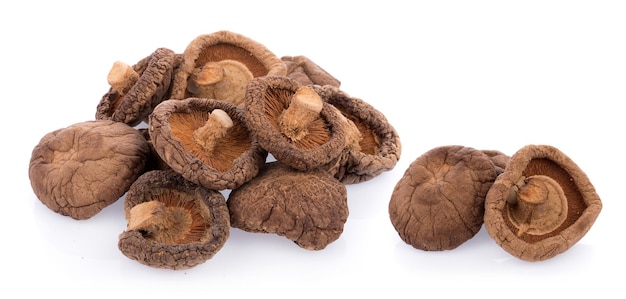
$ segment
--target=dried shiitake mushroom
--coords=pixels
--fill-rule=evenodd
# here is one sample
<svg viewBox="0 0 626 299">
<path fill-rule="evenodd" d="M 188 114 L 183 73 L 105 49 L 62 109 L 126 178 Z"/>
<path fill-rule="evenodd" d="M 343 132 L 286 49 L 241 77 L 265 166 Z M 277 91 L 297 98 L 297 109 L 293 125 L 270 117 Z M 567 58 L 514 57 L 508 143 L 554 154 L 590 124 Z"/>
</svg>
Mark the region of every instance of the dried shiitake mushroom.
<svg viewBox="0 0 626 299">
<path fill-rule="evenodd" d="M 108 75 L 107 79 L 111 87 L 97 105 L 96 119 L 106 119 L 125 123 L 134 127 L 143 121 L 147 121 L 148 116 L 157 104 L 169 97 L 170 87 L 173 77 L 174 70 L 180 63 L 181 57 L 168 48 L 159 48 L 149 56 L 141 60 L 132 67 L 120 61 L 114 63 Z"/>
<path fill-rule="evenodd" d="M 246 120 L 250 129 L 256 137 L 260 145 L 270 153 L 278 160 L 298 170 L 306 171 L 320 167 L 337 158 L 345 147 L 346 141 L 344 121 L 342 115 L 331 105 L 323 101 L 319 95 L 310 87 L 302 85 L 287 77 L 266 76 L 253 79 L 248 86 L 245 102 Z"/>
<path fill-rule="evenodd" d="M 154 148 L 161 158 L 175 171 L 181 174 L 185 179 L 208 188 L 217 190 L 232 189 L 237 187 L 257 175 L 259 169 L 264 165 L 268 154 L 250 133 L 245 120 L 245 112 L 231 103 L 212 99 L 198 98 L 188 98 L 181 100 L 167 100 L 158 105 L 150 116 L 149 121 L 149 132 Z"/>
<path fill-rule="evenodd" d="M 231 191 L 228 198 L 227 203 L 230 214 L 232 227 L 255 233 L 271 233 L 283 236 L 305 249 L 310 250 L 322 250 L 341 236 L 348 215 L 347 196 L 346 187 L 327 172 L 322 170 L 313 170 L 306 172 L 298 171 L 282 163 L 275 161 L 268 163 L 258 176 L 238 188 Z"/>
<path fill-rule="evenodd" d="M 328 85 L 312 87 L 324 100 L 335 107 L 349 120 L 354 124 L 360 133 L 360 137 L 357 147 L 353 147 L 345 153 L 338 165 L 333 171 L 336 178 L 345 184 L 357 183 L 369 180 L 384 172 L 394 168 L 401 156 L 401 143 L 397 132 L 384 115 L 372 106 L 361 99 L 353 97 L 333 86 Z"/>
<path fill-rule="evenodd" d="M 496 180 L 487 195 L 485 203 L 486 209 L 484 219 L 487 232 L 505 251 L 522 260 L 529 261 L 539 261 L 548 259 L 566 251 L 579 241 L 590 229 L 602 209 L 602 202 L 586 174 L 567 156 L 555 147 L 547 145 L 526 145 L 512 156 L 504 171 Z"/>
<path fill-rule="evenodd" d="M 454 249 L 473 237 L 482 228 L 484 213 L 484 201 L 487 193 L 497 176 L 497 170 L 490 157 L 482 151 L 468 147 L 453 145 L 439 147 L 429 150 L 412 162 L 402 177 L 395 186 L 389 204 L 389 216 L 394 227 L 403 241 L 417 249 L 428 251 L 438 251 Z"/>
<path fill-rule="evenodd" d="M 201 35 L 192 40 L 183 53 L 181 66 L 175 72 L 171 98 L 182 99 L 190 97 L 209 98 L 225 101 L 240 105 L 245 95 L 245 87 L 251 78 L 263 76 L 286 76 L 286 66 L 278 57 L 263 45 L 245 36 L 229 31 L 219 31 L 209 34 Z"/>
<path fill-rule="evenodd" d="M 173 171 L 154 170 L 144 173 L 133 183 L 128 191 L 124 204 L 125 217 L 128 223 L 125 231 L 119 235 L 118 247 L 123 254 L 129 258 L 151 267 L 177 270 L 191 268 L 203 263 L 213 257 L 223 246 L 229 237 L 230 221 L 225 199 L 220 192 L 208 189 L 185 180 L 181 175 Z"/>
<path fill-rule="evenodd" d="M 303 85 L 330 85 L 336 87 L 340 87 L 340 81 L 331 75 L 325 70 L 307 57 L 305 56 L 284 56 L 280 58 L 285 64 L 287 68 L 286 76 L 298 82 Z"/>
<path fill-rule="evenodd" d="M 78 123 L 51 132 L 45 135 L 33 149 L 29 166 L 29 176 L 32 189 L 41 202 L 54 212 L 76 219 L 86 219 L 90 218 L 120 198 L 143 172 L 149 152 L 149 146 L 144 137 L 135 129 L 123 123 L 110 120 L 96 120 Z"/>
</svg>

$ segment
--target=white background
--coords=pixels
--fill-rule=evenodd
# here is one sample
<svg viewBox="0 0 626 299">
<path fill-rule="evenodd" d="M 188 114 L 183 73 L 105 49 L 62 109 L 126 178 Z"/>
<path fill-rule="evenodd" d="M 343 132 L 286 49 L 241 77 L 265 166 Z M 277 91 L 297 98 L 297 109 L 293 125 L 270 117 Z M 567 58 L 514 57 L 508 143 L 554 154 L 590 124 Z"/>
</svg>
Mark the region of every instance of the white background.
<svg viewBox="0 0 626 299">
<path fill-rule="evenodd" d="M 626 9 L 622 1 L 543 1 L 381 1 L 343 2 L 235 1 L 100 1 L 6 1 L 0 4 L 2 115 L 2 205 L 0 223 L 2 231 L 0 292 L 22 296 L 41 295 L 63 298 L 121 298 L 128 294 L 167 298 L 191 296 L 250 298 L 351 297 L 447 297 L 471 296 L 512 298 L 589 296 L 609 290 L 614 297 L 623 296 L 625 206 L 624 201 L 624 102 L 626 94 Z M 321 251 L 308 251 L 279 236 L 247 233 L 233 228 L 225 246 L 210 260 L 190 270 L 173 271 L 147 267 L 125 257 L 117 248 L 117 237 L 126 228 L 121 199 L 89 220 L 77 221 L 49 211 L 33 194 L 27 174 L 31 150 L 47 132 L 94 118 L 99 99 L 109 88 L 105 77 L 116 59 L 132 65 L 162 46 L 181 54 L 192 38 L 221 30 L 234 31 L 262 43 L 279 57 L 305 55 L 342 81 L 341 90 L 366 101 L 385 114 L 400 135 L 404 152 L 395 168 L 370 181 L 348 187 L 350 215 L 340 238 Z M 586 172 L 605 205 L 592 229 L 572 249 L 547 261 L 531 263 L 518 260 L 501 249 L 482 229 L 475 237 L 452 251 L 422 252 L 402 242 L 389 221 L 387 207 L 393 187 L 413 160 L 434 147 L 453 144 L 499 150 L 509 155 L 528 144 L 550 144 L 560 149 Z"/>
</svg>

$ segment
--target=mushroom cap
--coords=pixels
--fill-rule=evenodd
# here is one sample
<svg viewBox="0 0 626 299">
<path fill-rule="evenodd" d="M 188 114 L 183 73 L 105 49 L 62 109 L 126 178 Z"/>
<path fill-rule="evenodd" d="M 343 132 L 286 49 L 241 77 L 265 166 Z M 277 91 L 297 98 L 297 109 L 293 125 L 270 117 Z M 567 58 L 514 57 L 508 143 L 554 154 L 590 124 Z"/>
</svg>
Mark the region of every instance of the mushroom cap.
<svg viewBox="0 0 626 299">
<path fill-rule="evenodd" d="M 118 247 L 123 254 L 129 258 L 151 267 L 177 270 L 191 268 L 203 263 L 212 258 L 223 246 L 229 237 L 230 221 L 225 199 L 220 192 L 208 189 L 185 180 L 181 175 L 170 170 L 155 170 L 144 173 L 136 180 L 128 191 L 124 204 L 125 216 L 130 225 L 132 218 L 131 211 L 142 204 L 158 201 L 167 209 L 184 210 L 184 215 L 192 219 L 191 224 L 181 239 L 176 242 L 163 242 L 155 238 L 153 234 L 158 232 L 135 229 L 127 229 L 119 235 Z M 164 230 L 171 228 L 165 225 Z"/>
<path fill-rule="evenodd" d="M 279 117 L 289 106 L 294 95 L 302 85 L 295 81 L 286 77 L 266 76 L 253 79 L 248 85 L 245 101 L 246 121 L 250 129 L 262 147 L 272 154 L 275 159 L 298 170 L 305 171 L 314 169 L 328 163 L 340 155 L 345 146 L 345 126 L 338 125 L 343 121 L 340 114 L 328 103 L 322 101 L 322 108 L 319 114 L 319 118 L 311 123 L 308 128 L 309 134 L 300 140 L 294 141 L 283 134 L 280 129 Z"/>
<path fill-rule="evenodd" d="M 306 56 L 284 56 L 280 58 L 285 63 L 287 70 L 286 76 L 298 82 L 303 85 L 330 85 L 336 87 L 340 87 L 340 81 L 334 77 Z"/>
<path fill-rule="evenodd" d="M 264 164 L 267 157 L 267 151 L 263 149 L 249 132 L 245 118 L 245 112 L 231 103 L 201 98 L 188 98 L 183 100 L 167 100 L 158 105 L 150 116 L 149 121 L 149 133 L 154 147 L 159 156 L 175 171 L 181 174 L 185 179 L 210 189 L 221 190 L 235 188 L 257 175 L 259 170 Z M 215 147 L 211 153 L 204 152 L 193 138 L 193 132 L 205 124 L 210 113 L 215 109 L 223 110 L 233 120 L 233 126 Z"/>
<path fill-rule="evenodd" d="M 391 222 L 403 241 L 417 249 L 428 251 L 438 251 L 454 249 L 473 237 L 480 229 L 483 223 L 485 196 L 497 176 L 494 164 L 488 156 L 480 150 L 456 145 L 438 147 L 428 151 L 412 162 L 394 188 L 389 204 L 389 214 Z"/>
<path fill-rule="evenodd" d="M 348 119 L 353 122 L 361 133 L 361 139 L 359 143 L 359 150 L 351 150 L 346 153 L 341 166 L 334 170 L 335 177 L 345 184 L 357 183 L 369 180 L 381 174 L 394 168 L 401 156 L 402 147 L 398 133 L 383 114 L 371 105 L 359 98 L 352 97 L 335 86 L 325 85 L 327 86 L 313 86 L 314 90 L 327 102 L 335 107 Z"/>
<path fill-rule="evenodd" d="M 148 116 L 157 104 L 166 99 L 169 95 L 169 90 L 173 77 L 174 69 L 180 64 L 181 56 L 176 54 L 171 50 L 166 48 L 159 48 L 150 55 L 141 60 L 131 67 L 140 75 L 138 80 L 124 96 L 120 92 L 111 87 L 98 103 L 95 117 L 98 119 L 106 119 L 125 123 L 131 126 L 135 126 L 143 121 L 147 121 Z"/>
<path fill-rule="evenodd" d="M 182 62 L 180 67 L 175 71 L 171 98 L 182 99 L 195 96 L 187 92 L 187 80 L 192 73 L 194 69 L 202 66 L 208 62 L 214 62 L 224 60 L 234 60 L 243 63 L 255 77 L 266 76 L 282 76 L 286 75 L 286 66 L 278 57 L 263 45 L 247 37 L 240 34 L 228 31 L 219 31 L 212 33 L 198 36 L 188 44 L 182 55 Z"/>
<path fill-rule="evenodd" d="M 511 157 L 504 171 L 496 180 L 486 196 L 484 221 L 487 232 L 505 251 L 522 260 L 529 261 L 542 261 L 553 257 L 566 251 L 579 241 L 589 230 L 598 216 L 602 208 L 602 202 L 586 174 L 567 156 L 555 147 L 547 145 L 534 145 L 530 144 L 520 149 Z M 538 232 L 520 231 L 520 225 L 511 219 L 510 214 L 515 205 L 506 201 L 512 189 L 520 180 L 537 176 L 546 176 L 558 183 L 566 200 L 566 205 L 567 216 L 556 228 L 553 222 L 547 222 L 546 231 Z"/>
<path fill-rule="evenodd" d="M 33 149 L 29 165 L 29 177 L 32 188 L 38 199 L 54 212 L 76 219 L 88 219 L 120 198 L 143 171 L 149 154 L 149 145 L 140 132 L 124 123 L 107 120 L 95 120 L 78 123 L 47 133 Z"/>
<path fill-rule="evenodd" d="M 271 233 L 283 236 L 305 249 L 312 250 L 320 250 L 325 248 L 340 237 L 348 216 L 347 195 L 346 187 L 327 172 L 322 170 L 314 170 L 306 172 L 298 171 L 282 163 L 276 161 L 268 163 L 258 176 L 238 188 L 231 191 L 228 198 L 227 203 L 231 219 L 231 226 L 245 231 L 257 233 Z"/>
</svg>

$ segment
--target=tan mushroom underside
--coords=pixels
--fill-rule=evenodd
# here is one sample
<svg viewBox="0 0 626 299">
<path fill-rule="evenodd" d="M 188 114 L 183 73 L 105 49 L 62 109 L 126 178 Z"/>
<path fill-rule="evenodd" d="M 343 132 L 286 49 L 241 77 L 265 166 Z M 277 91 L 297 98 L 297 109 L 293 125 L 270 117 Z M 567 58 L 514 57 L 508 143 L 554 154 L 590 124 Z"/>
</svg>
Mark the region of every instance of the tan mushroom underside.
<svg viewBox="0 0 626 299">
<path fill-rule="evenodd" d="M 154 170 L 144 174 L 135 181 L 127 193 L 124 204 L 124 211 L 129 227 L 119 235 L 118 247 L 125 256 L 140 263 L 151 267 L 177 270 L 192 268 L 209 260 L 223 247 L 230 234 L 230 219 L 224 196 L 220 192 L 202 187 L 188 181 L 173 171 Z"/>
</svg>

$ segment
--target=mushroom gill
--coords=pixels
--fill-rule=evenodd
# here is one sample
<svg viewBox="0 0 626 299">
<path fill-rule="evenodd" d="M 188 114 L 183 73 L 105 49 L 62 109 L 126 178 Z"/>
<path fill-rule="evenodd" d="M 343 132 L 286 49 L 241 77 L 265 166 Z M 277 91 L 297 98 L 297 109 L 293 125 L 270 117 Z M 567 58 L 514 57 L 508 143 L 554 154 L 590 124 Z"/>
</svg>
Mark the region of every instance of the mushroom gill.
<svg viewBox="0 0 626 299">
<path fill-rule="evenodd" d="M 173 190 L 164 190 L 152 196 L 151 200 L 138 204 L 130 209 L 128 223 L 128 230 L 132 230 L 139 231 L 146 239 L 165 244 L 182 244 L 202 241 L 207 237 L 207 232 L 210 227 L 203 215 L 208 213 L 202 213 L 205 207 L 201 205 L 193 198 L 181 192 L 177 192 Z"/>
<path fill-rule="evenodd" d="M 183 147 L 193 155 L 207 164 L 219 171 L 226 171 L 233 167 L 233 161 L 244 153 L 250 147 L 251 141 L 245 128 L 239 122 L 233 122 L 223 110 L 215 109 L 211 113 L 199 110 L 194 110 L 183 113 L 176 112 L 171 114 L 168 120 L 172 129 L 171 135 L 180 142 Z"/>
</svg>

